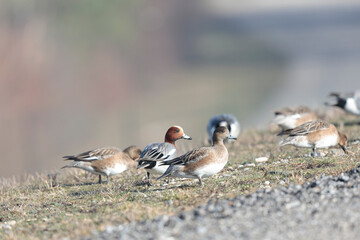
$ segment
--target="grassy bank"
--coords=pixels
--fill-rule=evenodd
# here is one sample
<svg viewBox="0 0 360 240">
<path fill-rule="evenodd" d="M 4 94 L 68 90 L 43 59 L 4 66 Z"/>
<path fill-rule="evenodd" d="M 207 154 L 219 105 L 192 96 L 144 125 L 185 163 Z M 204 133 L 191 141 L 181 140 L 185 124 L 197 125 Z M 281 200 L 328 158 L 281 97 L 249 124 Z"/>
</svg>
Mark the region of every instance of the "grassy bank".
<svg viewBox="0 0 360 240">
<path fill-rule="evenodd" d="M 145 172 L 133 170 L 112 178 L 111 182 L 107 184 L 95 184 L 97 177 L 79 170 L 62 171 L 56 177 L 45 174 L 40 174 L 36 176 L 26 176 L 22 180 L 10 179 L 3 179 L 0 183 L 0 239 L 25 239 L 45 238 L 58 239 L 68 237 L 72 238 L 90 234 L 92 230 L 102 230 L 108 225 L 127 223 L 134 220 L 146 220 L 161 214 L 173 214 L 193 208 L 198 205 L 206 202 L 211 198 L 230 198 L 240 194 L 249 194 L 260 188 L 274 187 L 279 184 L 286 184 L 293 182 L 300 184 L 322 174 L 337 175 L 359 165 L 360 161 L 360 154 L 356 139 L 360 138 L 360 126 L 356 124 L 345 124 L 342 131 L 348 135 L 350 154 L 346 155 L 339 149 L 325 150 L 321 151 L 324 156 L 315 158 L 309 158 L 310 150 L 287 146 L 280 149 L 277 145 L 279 139 L 273 130 L 249 130 L 242 133 L 238 141 L 228 147 L 230 155 L 229 162 L 221 173 L 211 178 L 204 180 L 204 188 L 199 188 L 197 180 L 188 180 L 174 179 L 168 184 L 164 181 L 153 181 L 153 186 L 149 187 L 142 184 L 145 177 Z M 254 162 L 257 157 L 268 157 L 268 161 L 261 163 Z"/>
</svg>

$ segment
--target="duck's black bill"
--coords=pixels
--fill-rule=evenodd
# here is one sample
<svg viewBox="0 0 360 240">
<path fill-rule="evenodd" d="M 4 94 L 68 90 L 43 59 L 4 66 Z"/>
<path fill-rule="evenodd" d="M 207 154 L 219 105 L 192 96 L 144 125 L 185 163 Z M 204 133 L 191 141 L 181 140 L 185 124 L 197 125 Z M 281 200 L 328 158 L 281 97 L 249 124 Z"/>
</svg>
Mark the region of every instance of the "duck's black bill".
<svg viewBox="0 0 360 240">
<path fill-rule="evenodd" d="M 237 140 L 237 138 L 230 135 L 229 134 L 228 139 Z"/>
<path fill-rule="evenodd" d="M 347 147 L 345 146 L 341 146 L 341 147 L 345 154 L 348 154 Z"/>
</svg>

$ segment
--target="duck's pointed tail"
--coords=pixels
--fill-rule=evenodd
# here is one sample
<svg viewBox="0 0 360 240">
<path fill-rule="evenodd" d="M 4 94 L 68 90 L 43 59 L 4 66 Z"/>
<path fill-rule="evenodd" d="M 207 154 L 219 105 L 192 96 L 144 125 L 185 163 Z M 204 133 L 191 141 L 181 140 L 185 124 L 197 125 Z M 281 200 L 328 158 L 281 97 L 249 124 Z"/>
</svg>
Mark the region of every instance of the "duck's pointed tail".
<svg viewBox="0 0 360 240">
<path fill-rule="evenodd" d="M 293 137 L 292 139 L 292 137 L 288 137 L 283 139 L 279 142 L 278 146 L 279 145 L 280 146 L 289 145 L 287 144 L 292 144 Z"/>
<path fill-rule="evenodd" d="M 83 165 L 81 164 L 83 163 L 74 161 L 62 167 L 61 169 L 68 168 L 78 168 Z"/>
<path fill-rule="evenodd" d="M 137 160 L 138 162 L 137 170 L 138 169 L 140 169 L 148 167 L 154 167 L 156 165 L 156 161 L 154 161 L 148 160 L 141 159 Z"/>
<path fill-rule="evenodd" d="M 68 168 L 78 168 L 88 171 L 93 172 L 94 170 L 92 166 L 88 162 L 84 162 L 74 161 L 62 167 L 61 169 Z"/>
<path fill-rule="evenodd" d="M 157 180 L 161 179 L 162 178 L 167 177 L 171 175 L 173 171 L 173 165 L 170 165 L 167 169 L 164 174 L 157 178 Z"/>
</svg>

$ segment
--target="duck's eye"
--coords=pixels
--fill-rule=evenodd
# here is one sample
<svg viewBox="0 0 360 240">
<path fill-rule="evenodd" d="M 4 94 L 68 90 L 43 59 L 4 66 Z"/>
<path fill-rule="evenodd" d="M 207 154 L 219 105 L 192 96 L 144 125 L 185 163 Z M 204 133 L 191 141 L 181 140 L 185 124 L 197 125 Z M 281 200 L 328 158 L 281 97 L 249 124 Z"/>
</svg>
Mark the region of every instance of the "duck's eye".
<svg viewBox="0 0 360 240">
<path fill-rule="evenodd" d="M 181 131 L 179 129 L 175 129 L 176 134 L 177 133 Z"/>
</svg>

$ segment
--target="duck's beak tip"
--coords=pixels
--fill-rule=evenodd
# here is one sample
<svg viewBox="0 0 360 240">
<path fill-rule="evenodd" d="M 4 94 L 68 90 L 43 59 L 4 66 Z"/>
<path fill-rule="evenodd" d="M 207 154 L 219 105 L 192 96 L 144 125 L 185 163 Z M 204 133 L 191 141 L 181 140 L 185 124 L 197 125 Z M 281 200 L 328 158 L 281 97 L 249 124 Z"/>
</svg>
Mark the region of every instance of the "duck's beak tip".
<svg viewBox="0 0 360 240">
<path fill-rule="evenodd" d="M 188 140 L 192 140 L 193 139 L 189 136 L 185 134 L 181 137 L 184 139 Z"/>
<path fill-rule="evenodd" d="M 237 140 L 237 138 L 230 135 L 229 134 L 228 139 Z"/>
<path fill-rule="evenodd" d="M 347 149 L 347 146 L 341 146 L 341 147 L 345 154 L 348 154 L 349 153 Z"/>
</svg>

